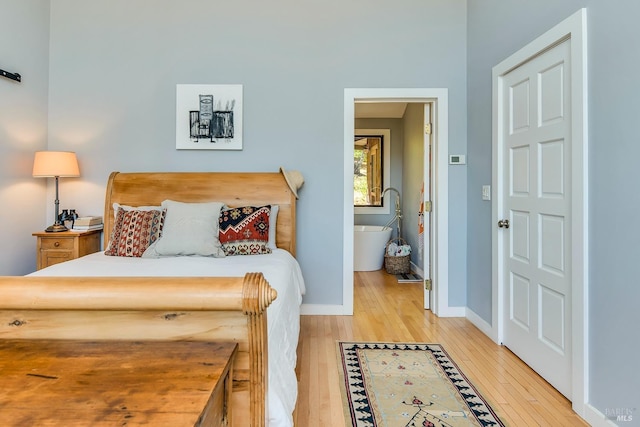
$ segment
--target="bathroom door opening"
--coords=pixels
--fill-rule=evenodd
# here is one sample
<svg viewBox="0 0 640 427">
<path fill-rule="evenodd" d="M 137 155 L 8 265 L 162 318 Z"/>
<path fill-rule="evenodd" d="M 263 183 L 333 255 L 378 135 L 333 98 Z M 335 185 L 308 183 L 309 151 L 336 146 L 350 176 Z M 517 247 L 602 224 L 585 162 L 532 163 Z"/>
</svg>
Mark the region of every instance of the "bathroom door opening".
<svg viewBox="0 0 640 427">
<path fill-rule="evenodd" d="M 384 148 L 393 160 L 388 163 L 394 173 L 386 169 L 383 187 L 389 189 L 400 189 L 402 203 L 402 236 L 393 236 L 401 238 L 412 247 L 411 271 L 431 283 L 431 256 L 432 238 L 431 216 L 430 212 L 432 188 L 431 140 L 433 123 L 432 110 L 433 100 L 407 100 L 361 101 L 354 102 L 354 133 L 357 139 L 362 128 L 367 128 L 370 133 L 377 129 L 386 128 L 387 136 Z M 354 223 L 364 223 L 374 225 L 388 224 L 387 219 L 394 217 L 393 210 L 387 214 L 389 218 L 379 215 L 379 211 L 360 209 L 356 205 Z M 431 308 L 431 292 L 424 286 L 424 298 L 423 305 L 426 310 Z M 384 201 L 388 206 L 393 203 L 393 197 L 386 197 Z M 360 254 L 355 254 L 354 259 L 361 265 Z M 360 243 L 355 248 L 361 247 Z"/>
<path fill-rule="evenodd" d="M 383 103 L 387 104 L 404 103 L 428 103 L 431 107 L 432 128 L 431 141 L 431 167 L 430 184 L 432 209 L 430 213 L 430 238 L 425 240 L 425 246 L 429 245 L 432 287 L 430 298 L 430 308 L 437 316 L 459 316 L 457 309 L 449 306 L 448 299 L 448 158 L 448 89 L 444 88 L 347 88 L 344 92 L 344 106 L 343 209 L 343 299 L 341 310 L 343 315 L 353 315 L 354 255 L 354 196 L 353 192 L 355 108 L 355 103 Z M 417 198 L 413 196 L 415 206 L 411 209 L 417 213 Z M 403 228 L 409 227 L 407 223 Z"/>
<path fill-rule="evenodd" d="M 398 194 L 388 193 L 382 198 L 386 208 L 382 211 L 368 208 L 359 208 L 359 203 L 355 204 L 354 224 L 380 225 L 393 223 L 393 237 L 402 237 L 412 248 L 411 272 L 424 279 L 431 280 L 431 237 L 432 233 L 430 209 L 432 160 L 431 156 L 432 102 L 399 100 L 400 101 L 368 102 L 355 101 L 354 106 L 355 115 L 354 132 L 357 141 L 366 127 L 366 134 L 385 133 L 383 150 L 392 159 L 387 161 L 383 170 L 385 183 L 384 188 L 393 190 L 400 189 Z M 424 285 L 423 290 L 423 308 L 431 309 L 431 292 Z M 401 199 L 401 219 L 389 207 L 394 205 L 394 197 L 396 202 Z M 362 264 L 362 254 L 354 254 L 356 266 Z M 402 222 L 402 236 L 396 235 L 400 228 L 396 222 Z M 363 249 L 357 238 L 353 249 Z"/>
</svg>

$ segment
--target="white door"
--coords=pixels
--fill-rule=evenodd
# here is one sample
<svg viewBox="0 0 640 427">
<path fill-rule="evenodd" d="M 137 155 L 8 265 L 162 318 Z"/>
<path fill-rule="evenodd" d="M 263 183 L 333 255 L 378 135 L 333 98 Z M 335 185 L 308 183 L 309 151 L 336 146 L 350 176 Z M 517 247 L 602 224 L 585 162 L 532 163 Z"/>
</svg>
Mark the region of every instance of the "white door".
<svg viewBox="0 0 640 427">
<path fill-rule="evenodd" d="M 572 254 L 571 169 L 572 144 L 571 125 L 570 39 L 569 39 L 512 70 L 502 78 L 502 116 L 503 164 L 502 189 L 503 211 L 498 224 L 503 256 L 499 272 L 504 287 L 503 316 L 504 322 L 503 343 L 564 395 L 571 400 L 572 378 L 572 294 Z"/>
<path fill-rule="evenodd" d="M 431 243 L 431 183 L 432 159 L 432 149 L 433 121 L 431 115 L 431 103 L 424 103 L 424 118 L 423 122 L 424 138 L 424 157 L 423 188 L 422 207 L 418 217 L 421 222 L 422 232 L 419 241 L 420 249 L 422 252 L 424 278 L 431 280 L 431 253 L 430 249 Z M 431 309 L 431 292 L 428 290 L 425 282 L 423 305 L 425 309 Z"/>
</svg>

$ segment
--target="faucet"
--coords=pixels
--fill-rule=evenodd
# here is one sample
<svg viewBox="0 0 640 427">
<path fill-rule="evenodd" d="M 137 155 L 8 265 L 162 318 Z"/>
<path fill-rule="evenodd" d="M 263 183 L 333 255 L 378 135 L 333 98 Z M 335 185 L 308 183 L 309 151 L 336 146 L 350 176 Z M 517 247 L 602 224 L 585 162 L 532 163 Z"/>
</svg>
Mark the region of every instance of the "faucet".
<svg viewBox="0 0 640 427">
<path fill-rule="evenodd" d="M 383 191 L 382 196 L 383 198 L 388 191 L 394 191 L 396 194 L 396 199 L 395 203 L 396 211 L 397 214 L 400 209 L 400 192 L 396 189 L 392 187 L 388 187 Z"/>
<path fill-rule="evenodd" d="M 383 191 L 382 195 L 383 199 L 387 192 L 392 191 L 396 193 L 395 206 L 395 214 L 393 218 L 386 224 L 386 227 L 390 226 L 393 222 L 397 220 L 397 237 L 401 239 L 401 224 L 402 214 L 401 209 L 400 192 L 396 189 L 392 187 L 388 187 Z"/>
</svg>

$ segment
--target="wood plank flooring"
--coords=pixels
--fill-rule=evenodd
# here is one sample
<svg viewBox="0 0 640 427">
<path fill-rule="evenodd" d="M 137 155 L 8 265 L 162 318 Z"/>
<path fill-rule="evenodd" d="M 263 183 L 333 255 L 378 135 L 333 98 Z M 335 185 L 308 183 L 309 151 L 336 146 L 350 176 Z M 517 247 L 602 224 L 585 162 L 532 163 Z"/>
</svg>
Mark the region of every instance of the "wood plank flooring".
<svg viewBox="0 0 640 427">
<path fill-rule="evenodd" d="M 339 386 L 336 347 L 336 340 L 440 343 L 445 349 L 506 424 L 513 427 L 534 426 L 587 426 L 572 410 L 570 402 L 506 348 L 496 344 L 464 318 L 438 318 L 422 308 L 422 283 L 397 283 L 396 278 L 381 270 L 373 272 L 356 272 L 354 282 L 354 316 L 302 316 L 297 369 L 299 392 L 294 424 L 299 427 L 349 427 L 350 419 L 345 423 Z"/>
</svg>

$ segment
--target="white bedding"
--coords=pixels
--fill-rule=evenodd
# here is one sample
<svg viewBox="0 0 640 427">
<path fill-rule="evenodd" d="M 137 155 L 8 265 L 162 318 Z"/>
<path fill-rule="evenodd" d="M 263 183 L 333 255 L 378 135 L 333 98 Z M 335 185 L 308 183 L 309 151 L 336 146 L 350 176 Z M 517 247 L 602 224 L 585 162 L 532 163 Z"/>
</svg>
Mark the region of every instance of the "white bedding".
<svg viewBox="0 0 640 427">
<path fill-rule="evenodd" d="M 269 427 L 293 427 L 292 415 L 297 397 L 297 381 L 295 373 L 296 359 L 296 351 L 299 335 L 299 325 L 300 307 L 305 288 L 299 264 L 286 250 L 275 249 L 272 254 L 218 258 L 192 256 L 153 258 L 137 258 L 106 256 L 102 252 L 96 253 L 74 260 L 54 265 L 31 274 L 41 276 L 243 276 L 248 272 L 261 272 L 269 283 L 278 293 L 277 299 L 267 308 L 269 365 L 268 401 Z"/>
</svg>

